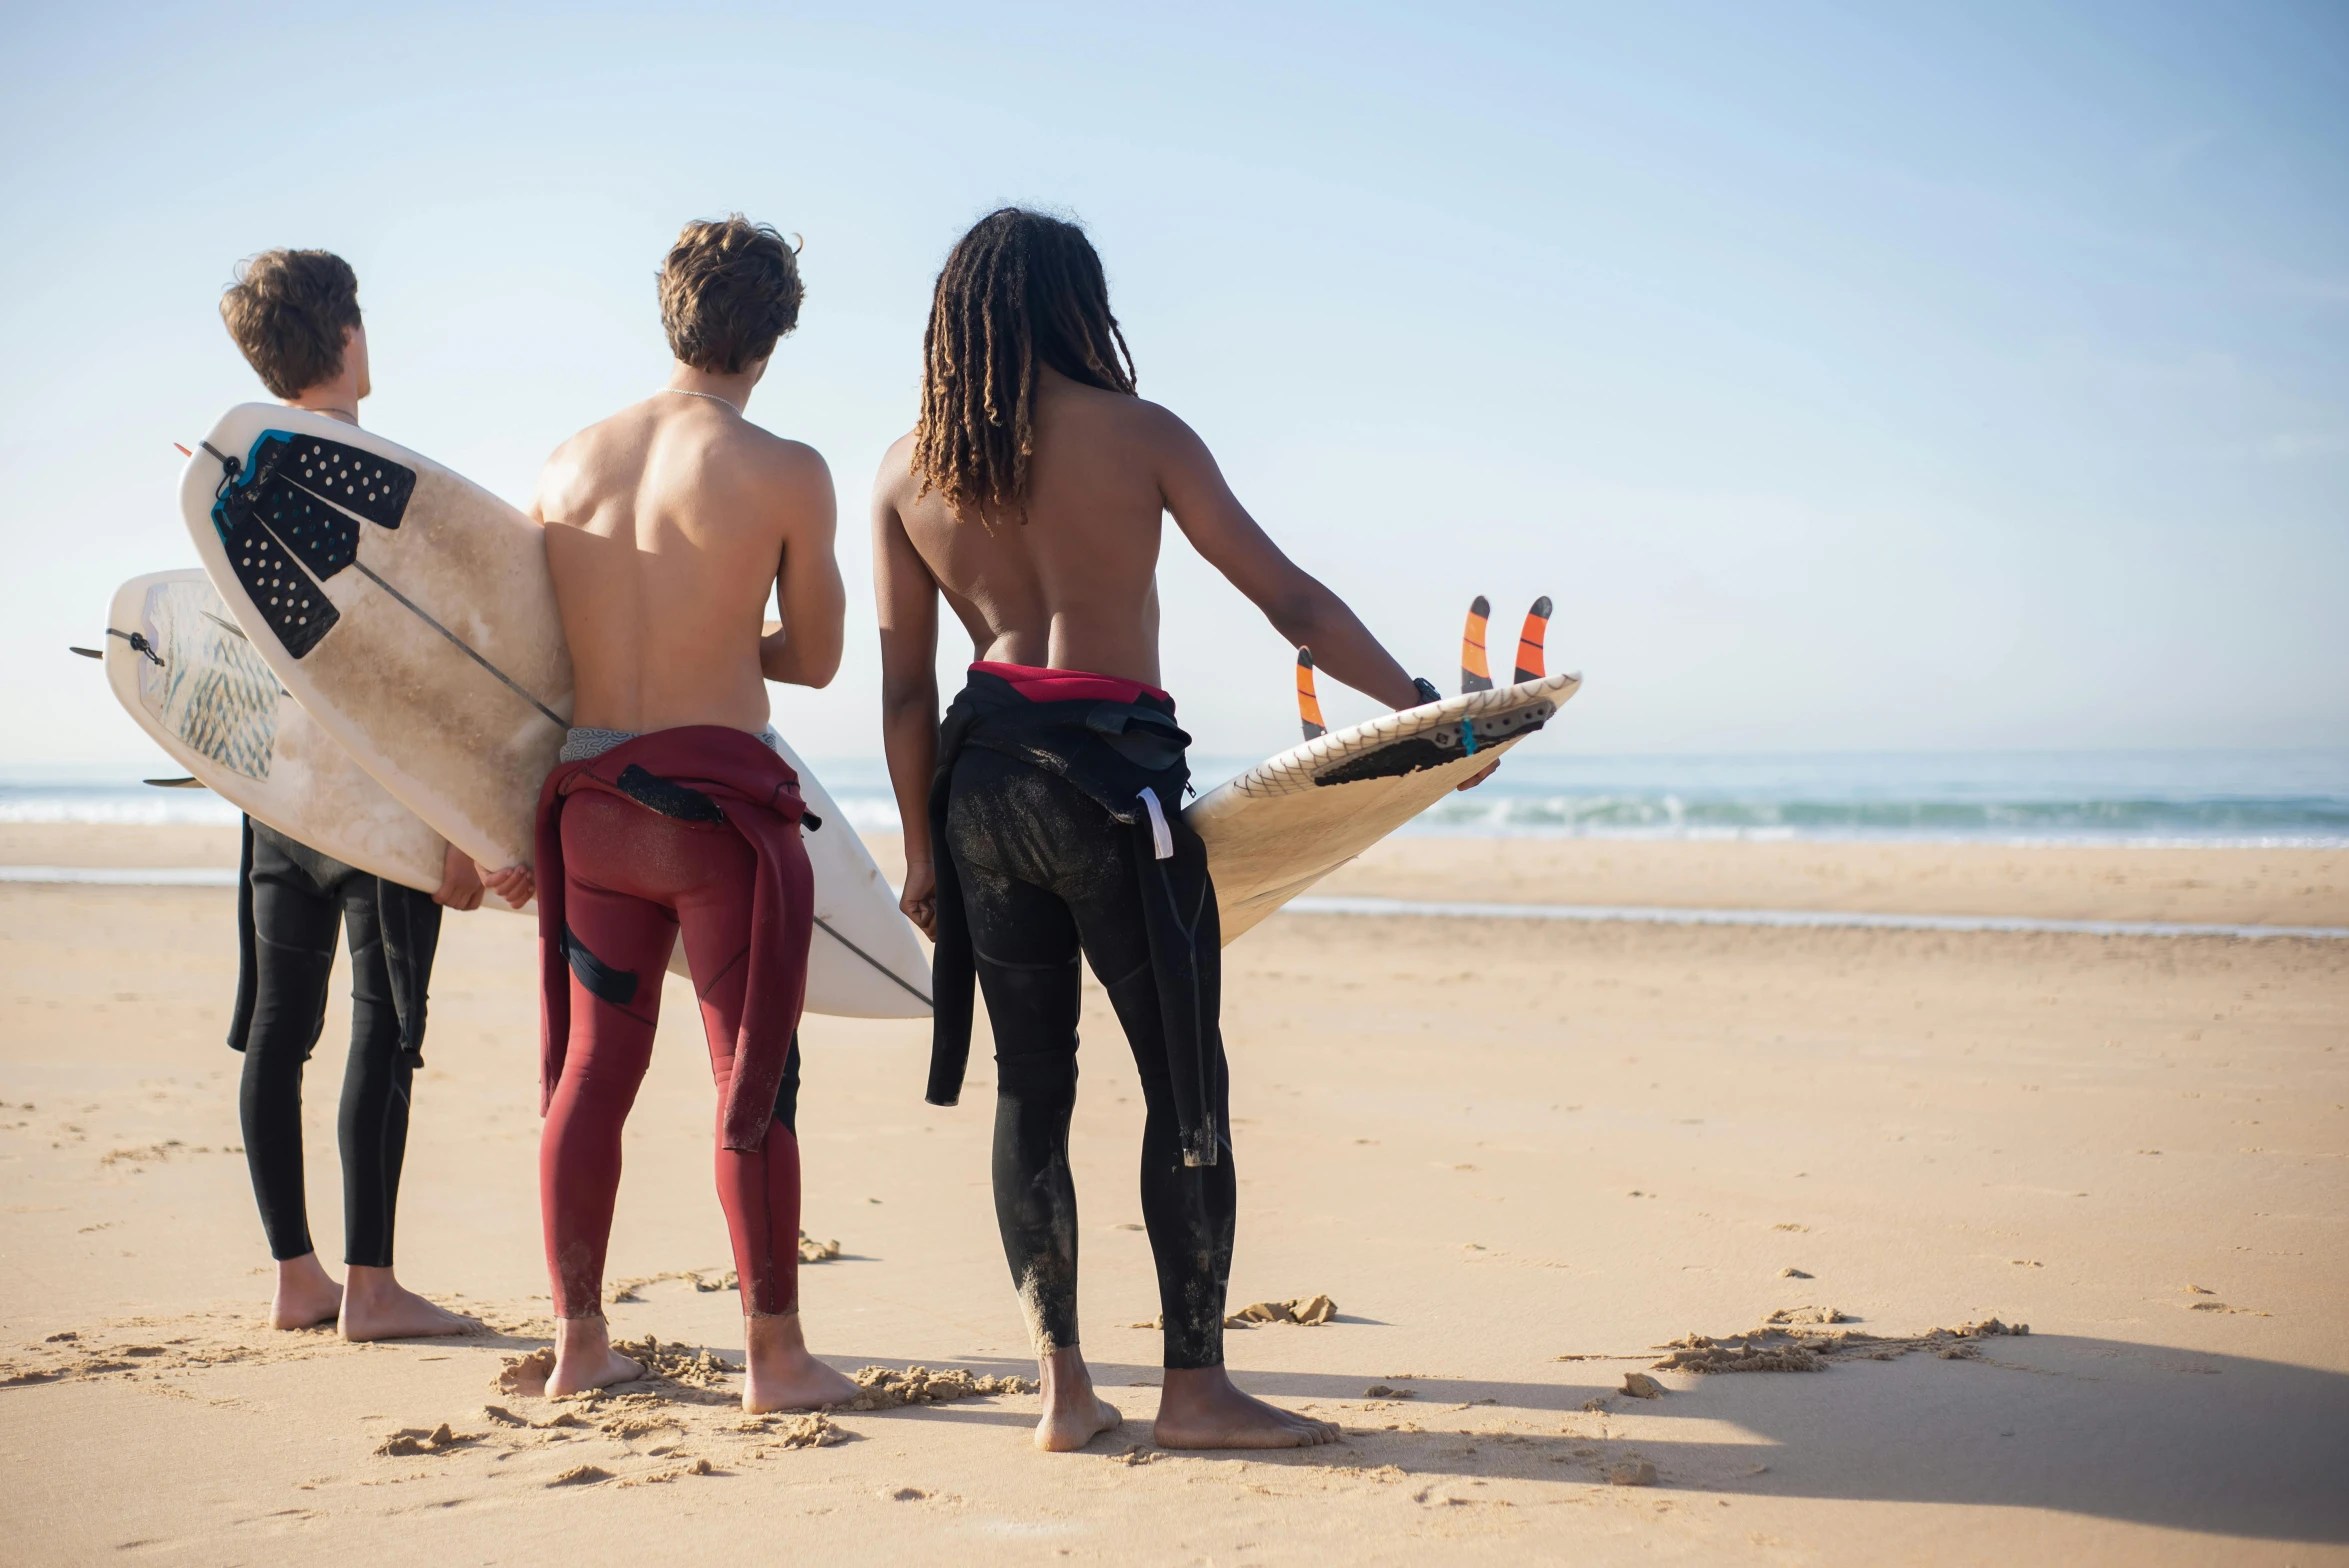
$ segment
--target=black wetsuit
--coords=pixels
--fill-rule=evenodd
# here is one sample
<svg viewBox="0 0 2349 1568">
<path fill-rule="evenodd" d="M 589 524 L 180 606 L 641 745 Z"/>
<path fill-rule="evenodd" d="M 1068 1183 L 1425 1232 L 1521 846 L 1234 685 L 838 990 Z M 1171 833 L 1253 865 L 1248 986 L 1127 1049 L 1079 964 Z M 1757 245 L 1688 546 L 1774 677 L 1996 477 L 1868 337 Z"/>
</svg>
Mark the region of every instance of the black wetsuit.
<svg viewBox="0 0 2349 1568">
<path fill-rule="evenodd" d="M 929 1099 L 951 1105 L 959 1091 L 968 1043 L 971 977 L 983 991 L 995 1036 L 998 1094 L 992 1173 L 1002 1242 L 1040 1354 L 1077 1345 L 1077 1223 L 1067 1147 L 1077 1079 L 1080 950 L 1107 991 L 1134 1054 L 1146 1108 L 1141 1165 L 1141 1204 L 1159 1275 L 1166 1366 L 1191 1369 L 1221 1364 L 1224 1305 L 1234 1234 L 1236 1183 L 1228 1133 L 1228 1076 L 1218 1028 L 1220 932 L 1202 843 L 1180 820 L 1187 737 L 1172 725 L 1170 704 L 1075 701 L 1029 703 L 1006 682 L 977 672 L 945 721 L 931 815 L 940 857 L 936 1031 Z M 1138 792 L 1146 787 L 1161 805 L 1155 825 Z"/>
<path fill-rule="evenodd" d="M 346 933 L 352 957 L 352 1037 L 338 1120 L 345 1196 L 345 1262 L 362 1266 L 391 1267 L 396 1199 L 406 1139 L 412 1073 L 421 1064 L 426 992 L 443 910 L 429 895 L 360 871 L 247 818 L 239 902 L 241 980 L 228 1043 L 245 1054 L 239 1103 L 249 1168 L 271 1251 L 281 1262 L 314 1251 L 307 1223 L 301 1109 L 303 1068 L 322 1031 L 339 929 Z"/>
</svg>

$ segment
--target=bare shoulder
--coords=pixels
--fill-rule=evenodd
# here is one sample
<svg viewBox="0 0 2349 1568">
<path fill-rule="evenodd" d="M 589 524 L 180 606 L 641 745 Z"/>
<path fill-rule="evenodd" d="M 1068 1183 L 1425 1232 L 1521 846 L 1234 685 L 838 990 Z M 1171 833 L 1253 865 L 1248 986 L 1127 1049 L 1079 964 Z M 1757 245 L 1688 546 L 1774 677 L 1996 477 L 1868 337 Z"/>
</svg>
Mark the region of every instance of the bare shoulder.
<svg viewBox="0 0 2349 1568">
<path fill-rule="evenodd" d="M 914 454 L 919 430 L 909 430 L 889 447 L 882 458 L 874 483 L 875 504 L 887 504 L 902 510 L 910 506 L 917 497 L 919 487 L 913 469 Z"/>
<path fill-rule="evenodd" d="M 818 482 L 828 489 L 830 484 L 829 466 L 819 451 L 811 445 L 779 435 L 746 421 L 730 428 L 729 455 L 768 482 L 801 485 Z"/>
<path fill-rule="evenodd" d="M 534 512 L 543 523 L 583 523 L 601 496 L 598 478 L 611 461 L 614 448 L 622 444 L 618 429 L 625 415 L 615 415 L 585 427 L 558 445 L 542 466 L 534 496 Z"/>
<path fill-rule="evenodd" d="M 1127 405 L 1122 423 L 1131 436 L 1159 461 L 1179 466 L 1210 459 L 1205 443 L 1187 423 L 1165 406 L 1129 395 L 1120 400 Z"/>
</svg>

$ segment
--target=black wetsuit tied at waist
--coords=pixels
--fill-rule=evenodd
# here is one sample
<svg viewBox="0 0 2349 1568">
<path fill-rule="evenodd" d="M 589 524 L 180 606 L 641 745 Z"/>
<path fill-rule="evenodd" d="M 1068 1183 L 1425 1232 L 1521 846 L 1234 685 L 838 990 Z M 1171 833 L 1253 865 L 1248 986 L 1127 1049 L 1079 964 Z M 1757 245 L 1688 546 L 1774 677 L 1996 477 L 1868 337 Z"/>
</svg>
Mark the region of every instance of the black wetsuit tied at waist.
<svg viewBox="0 0 2349 1568">
<path fill-rule="evenodd" d="M 1171 706 L 1144 695 L 1134 703 L 1090 699 L 1032 702 L 1003 678 L 976 670 L 944 716 L 929 808 L 937 880 L 933 1052 L 926 1100 L 935 1105 L 957 1104 L 968 1064 L 976 974 L 972 932 L 947 835 L 955 763 L 967 747 L 986 749 L 1065 780 L 1127 828 L 1141 899 L 1183 1161 L 1186 1166 L 1214 1166 L 1223 1134 L 1215 1113 L 1221 1086 L 1211 1081 L 1222 1052 L 1204 967 L 1215 962 L 1214 894 L 1202 851 L 1176 854 L 1176 845 L 1197 842 L 1180 814 L 1189 777 L 1185 752 L 1191 738 L 1174 723 Z"/>
</svg>

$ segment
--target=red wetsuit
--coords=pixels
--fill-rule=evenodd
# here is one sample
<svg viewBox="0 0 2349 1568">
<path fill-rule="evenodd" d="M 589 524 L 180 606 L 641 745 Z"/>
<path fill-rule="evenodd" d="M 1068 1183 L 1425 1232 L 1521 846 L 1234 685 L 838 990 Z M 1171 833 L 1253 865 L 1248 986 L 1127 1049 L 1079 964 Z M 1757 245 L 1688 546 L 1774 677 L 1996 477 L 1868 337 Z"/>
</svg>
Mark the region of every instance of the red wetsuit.
<svg viewBox="0 0 2349 1568">
<path fill-rule="evenodd" d="M 797 1138 L 774 1111 L 803 1002 L 812 918 L 812 877 L 799 831 L 803 812 L 793 771 L 753 735 L 722 727 L 696 726 L 650 733 L 550 773 L 541 795 L 537 833 L 543 1021 L 541 1182 L 544 1229 L 556 1313 L 566 1317 L 599 1315 L 604 1262 L 620 1171 L 622 1127 L 649 1062 L 666 964 L 680 933 L 701 1009 L 718 1093 L 717 1186 L 730 1229 L 744 1311 L 765 1316 L 795 1310 L 800 1185 Z"/>
</svg>

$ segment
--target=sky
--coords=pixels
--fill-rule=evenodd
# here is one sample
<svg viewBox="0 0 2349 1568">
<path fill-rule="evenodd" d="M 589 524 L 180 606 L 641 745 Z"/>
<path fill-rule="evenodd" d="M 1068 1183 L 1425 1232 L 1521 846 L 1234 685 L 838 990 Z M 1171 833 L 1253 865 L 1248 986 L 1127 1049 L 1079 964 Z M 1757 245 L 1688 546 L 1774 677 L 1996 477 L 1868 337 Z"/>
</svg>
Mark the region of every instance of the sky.
<svg viewBox="0 0 2349 1568">
<path fill-rule="evenodd" d="M 117 583 L 195 560 L 175 503 L 180 455 L 230 404 L 264 396 L 217 319 L 237 259 L 277 244 L 333 248 L 358 270 L 376 387 L 362 421 L 522 504 L 553 445 L 665 378 L 653 269 L 683 221 L 738 210 L 803 237 L 807 305 L 751 405 L 751 417 L 826 454 L 840 495 L 850 651 L 827 691 L 775 689 L 778 721 L 808 756 L 874 756 L 880 741 L 866 505 L 881 452 L 914 421 L 929 288 L 956 236 L 997 204 L 1034 204 L 1083 221 L 1103 256 L 1141 387 L 1200 431 L 1256 517 L 1416 670 L 1450 687 L 1467 599 L 1490 594 L 1501 645 L 1535 595 L 1552 595 L 1551 662 L 1587 678 L 1556 739 L 1588 753 L 2292 747 L 2349 743 L 2349 9 L 2337 4 L 2148 4 L 977 7 L 8 7 L 0 129 L 0 464 L 12 479 L 0 584 L 0 766 L 155 759 L 85 660 Z M 1162 574 L 1165 678 L 1204 750 L 1247 756 L 1294 743 L 1289 648 L 1170 531 Z M 1323 681 L 1337 722 L 1374 709 Z"/>
</svg>

